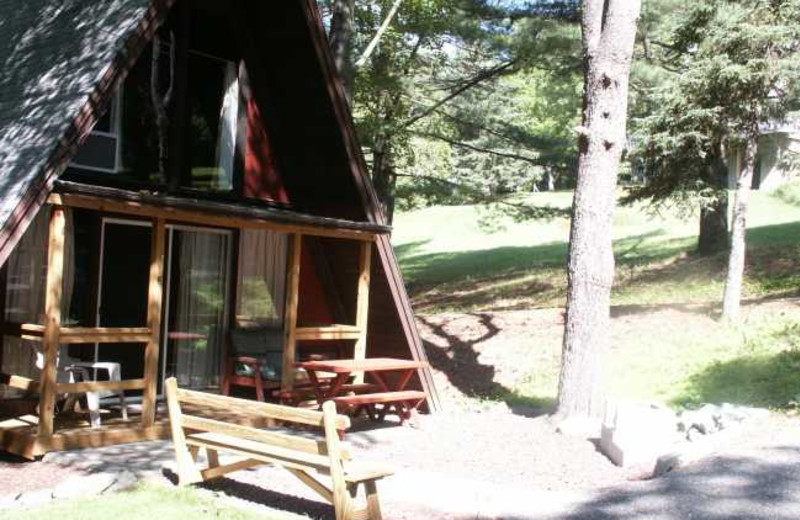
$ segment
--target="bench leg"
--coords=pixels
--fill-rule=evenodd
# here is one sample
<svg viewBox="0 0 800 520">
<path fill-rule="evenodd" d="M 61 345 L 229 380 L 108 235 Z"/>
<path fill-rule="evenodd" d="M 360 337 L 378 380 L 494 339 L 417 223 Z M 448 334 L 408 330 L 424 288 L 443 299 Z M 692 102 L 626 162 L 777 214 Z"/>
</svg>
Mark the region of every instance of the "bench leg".
<svg viewBox="0 0 800 520">
<path fill-rule="evenodd" d="M 369 480 L 364 483 L 366 495 L 368 518 L 371 520 L 382 520 L 382 517 L 377 490 L 376 480 Z"/>
<path fill-rule="evenodd" d="M 191 460 L 196 463 L 197 461 L 198 456 L 199 452 L 199 447 L 195 445 L 193 445 L 188 447 L 188 450 L 191 457 Z"/>
<path fill-rule="evenodd" d="M 176 456 L 178 479 L 178 485 L 183 486 L 203 481 L 203 478 L 195 463 L 199 449 L 197 446 L 188 446 L 184 445 L 179 447 L 176 442 Z"/>
<path fill-rule="evenodd" d="M 208 468 L 214 468 L 219 467 L 220 464 L 217 450 L 206 448 L 206 453 L 208 461 Z"/>
</svg>

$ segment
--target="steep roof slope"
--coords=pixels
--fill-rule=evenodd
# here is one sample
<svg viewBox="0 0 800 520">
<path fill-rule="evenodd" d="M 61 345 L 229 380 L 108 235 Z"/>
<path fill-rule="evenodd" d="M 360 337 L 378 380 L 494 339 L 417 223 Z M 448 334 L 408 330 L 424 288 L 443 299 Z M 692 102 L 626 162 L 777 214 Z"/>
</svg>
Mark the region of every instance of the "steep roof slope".
<svg viewBox="0 0 800 520">
<path fill-rule="evenodd" d="M 118 64 L 138 54 L 136 41 L 146 40 L 146 35 L 156 24 L 157 6 L 165 7 L 172 2 L 143 0 L 0 0 L 0 265 L 4 261 L 35 211 L 28 211 L 41 203 L 80 134 L 93 125 L 97 105 L 102 105 L 107 91 L 113 91 L 120 76 Z"/>
<path fill-rule="evenodd" d="M 89 132 L 128 71 L 175 1 L 169 0 L 0 0 L 0 125 L 0 262 L 1 266 L 52 189 L 53 184 L 77 149 L 77 145 Z M 315 0 L 239 0 L 232 5 L 248 10 L 257 31 L 284 37 L 295 45 L 280 46 L 272 65 L 302 60 L 293 66 L 306 69 L 299 78 L 318 87 L 297 83 L 280 86 L 284 91 L 306 86 L 314 122 L 323 133 L 308 134 L 310 117 L 300 118 L 304 126 L 288 130 L 293 143 L 309 148 L 303 156 L 319 155 L 327 145 L 331 148 L 330 157 L 347 165 L 345 174 L 332 180 L 340 184 L 339 191 L 321 190 L 313 183 L 300 187 L 312 194 L 318 190 L 330 200 L 344 202 L 347 207 L 325 208 L 325 216 L 354 219 L 349 210 L 355 209 L 369 222 L 380 225 L 386 223 L 360 150 L 347 101 L 334 67 Z M 426 357 L 388 235 L 377 237 L 374 290 L 369 312 L 380 319 L 371 322 L 369 335 L 372 355 L 408 355 L 424 361 Z M 420 381 L 434 409 L 440 407 L 429 369 L 421 371 Z M 309 174 L 309 164 L 298 164 L 296 170 Z M 298 31 L 297 19 L 306 27 Z M 331 173 L 324 167 L 317 174 Z M 316 68 L 304 64 L 315 62 Z"/>
</svg>

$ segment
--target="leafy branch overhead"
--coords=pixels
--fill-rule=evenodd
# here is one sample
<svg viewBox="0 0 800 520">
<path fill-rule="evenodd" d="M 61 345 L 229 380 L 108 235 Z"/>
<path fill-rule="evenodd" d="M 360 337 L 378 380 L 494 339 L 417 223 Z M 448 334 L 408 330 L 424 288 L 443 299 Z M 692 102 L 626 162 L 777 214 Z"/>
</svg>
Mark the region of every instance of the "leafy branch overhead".
<svg viewBox="0 0 800 520">
<path fill-rule="evenodd" d="M 512 191 L 571 184 L 576 162 L 572 129 L 577 125 L 580 101 L 580 58 L 577 1 L 498 2 L 485 0 L 378 0 L 370 1 L 352 0 L 354 33 L 350 62 L 356 64 L 352 95 L 353 111 L 375 184 L 389 216 L 397 203 L 404 207 L 433 202 L 430 178 L 451 179 L 466 189 L 441 188 L 433 198 L 442 202 L 450 191 L 452 201 L 501 196 Z M 329 0 L 322 2 L 333 16 L 336 6 L 348 0 Z"/>
</svg>

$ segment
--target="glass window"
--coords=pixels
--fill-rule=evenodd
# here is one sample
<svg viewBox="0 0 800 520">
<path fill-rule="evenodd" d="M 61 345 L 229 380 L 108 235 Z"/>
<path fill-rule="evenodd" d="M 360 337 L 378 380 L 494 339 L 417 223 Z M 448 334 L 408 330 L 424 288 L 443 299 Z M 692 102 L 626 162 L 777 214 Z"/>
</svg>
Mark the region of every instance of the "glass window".
<svg viewBox="0 0 800 520">
<path fill-rule="evenodd" d="M 229 191 L 233 189 L 234 164 L 239 108 L 239 95 L 238 70 L 234 63 L 202 54 L 189 52 L 189 89 L 188 95 L 189 118 L 186 155 L 189 170 L 188 181 L 191 188 L 213 191 Z"/>
<path fill-rule="evenodd" d="M 264 230 L 243 230 L 240 235 L 240 245 L 238 269 L 238 286 L 236 312 L 237 322 L 242 326 L 255 325 L 282 328 L 284 317 L 284 305 L 286 278 L 288 239 L 288 234 Z"/>
<path fill-rule="evenodd" d="M 97 122 L 93 130 L 79 149 L 69 166 L 83 170 L 110 173 L 116 173 L 119 168 L 119 100 L 121 96 L 117 95 L 106 112 Z"/>
<path fill-rule="evenodd" d="M 121 101 L 121 132 L 122 143 L 120 168 L 126 177 L 148 184 L 166 184 L 166 173 L 159 170 L 159 131 L 156 121 L 156 113 L 152 98 L 151 85 L 152 44 L 144 51 L 125 81 L 123 95 Z M 162 77 L 169 77 L 169 47 L 165 42 L 162 46 L 161 58 L 159 62 Z"/>
</svg>

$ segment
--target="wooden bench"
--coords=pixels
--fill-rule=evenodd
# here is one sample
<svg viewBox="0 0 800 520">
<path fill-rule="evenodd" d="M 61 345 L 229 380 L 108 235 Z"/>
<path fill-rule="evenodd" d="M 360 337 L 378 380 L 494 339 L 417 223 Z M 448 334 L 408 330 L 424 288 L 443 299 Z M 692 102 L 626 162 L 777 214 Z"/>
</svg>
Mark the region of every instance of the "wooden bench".
<svg viewBox="0 0 800 520">
<path fill-rule="evenodd" d="M 394 408 L 402 423 L 411 418 L 421 403 L 425 401 L 426 395 L 423 391 L 407 390 L 391 391 L 334 397 L 332 400 L 339 410 L 345 410 L 353 407 L 366 409 L 370 417 L 382 421 L 387 413 Z M 376 412 L 374 404 L 384 404 L 382 408 Z"/>
<path fill-rule="evenodd" d="M 352 461 L 349 452 L 339 439 L 350 425 L 349 417 L 337 414 L 334 402 L 325 403 L 321 412 L 179 389 L 175 378 L 169 378 L 165 385 L 172 437 L 176 455 L 179 486 L 216 478 L 230 472 L 265 464 L 282 466 L 335 507 L 336 520 L 381 520 L 381 515 L 376 484 L 377 480 L 393 474 L 392 470 L 373 464 Z M 188 414 L 183 411 L 191 407 L 206 410 L 232 410 L 291 425 L 320 428 L 324 435 L 313 438 L 288 428 L 277 430 L 255 428 Z M 198 452 L 202 448 L 206 451 L 209 466 L 202 470 L 196 465 Z M 238 455 L 240 459 L 222 465 L 217 454 L 222 451 Z M 366 504 L 356 506 L 358 490 L 363 484 Z"/>
</svg>

